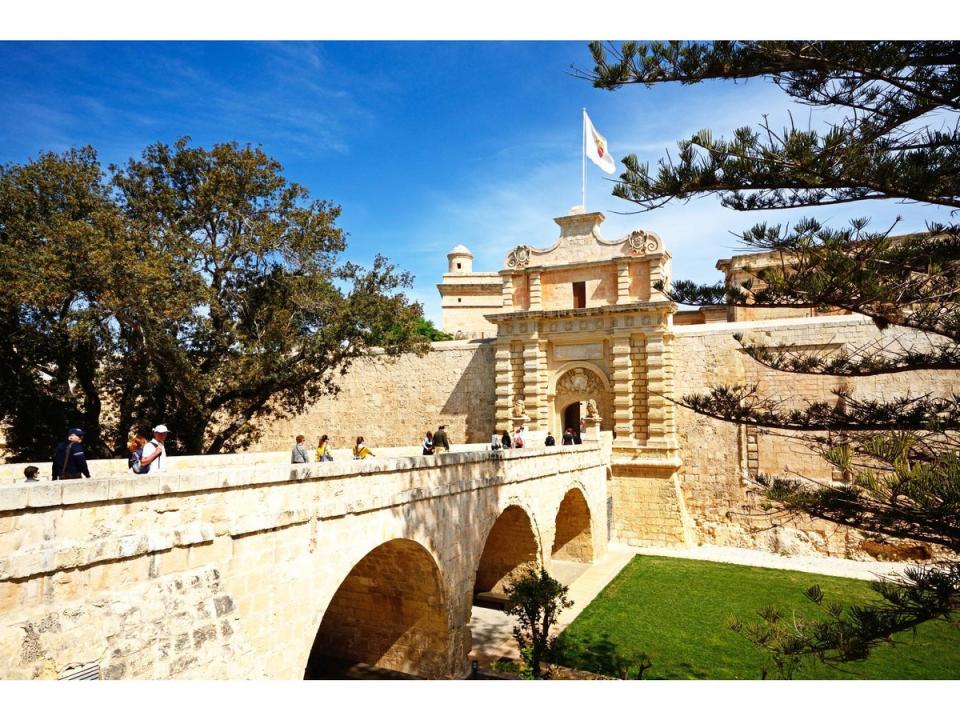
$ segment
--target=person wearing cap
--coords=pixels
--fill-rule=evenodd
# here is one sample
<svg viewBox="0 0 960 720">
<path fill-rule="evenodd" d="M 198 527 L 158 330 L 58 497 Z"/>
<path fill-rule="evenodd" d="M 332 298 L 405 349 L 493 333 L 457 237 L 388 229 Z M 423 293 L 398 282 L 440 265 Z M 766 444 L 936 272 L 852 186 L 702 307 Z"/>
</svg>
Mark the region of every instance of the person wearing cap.
<svg viewBox="0 0 960 720">
<path fill-rule="evenodd" d="M 141 462 L 141 467 L 147 466 L 149 473 L 155 473 L 164 472 L 166 468 L 166 458 L 165 441 L 168 434 L 168 429 L 164 424 L 160 424 L 152 429 L 154 438 L 147 443 L 143 449 L 143 456 Z"/>
<path fill-rule="evenodd" d="M 67 439 L 59 443 L 55 449 L 51 476 L 53 480 L 66 479 L 78 479 L 82 476 L 90 479 L 90 474 L 82 445 L 82 438 L 85 433 L 81 428 L 70 428 L 67 433 Z"/>
<path fill-rule="evenodd" d="M 445 425 L 439 425 L 437 432 L 433 435 L 433 447 L 435 454 L 439 454 L 450 451 L 450 446 L 445 429 Z"/>
</svg>

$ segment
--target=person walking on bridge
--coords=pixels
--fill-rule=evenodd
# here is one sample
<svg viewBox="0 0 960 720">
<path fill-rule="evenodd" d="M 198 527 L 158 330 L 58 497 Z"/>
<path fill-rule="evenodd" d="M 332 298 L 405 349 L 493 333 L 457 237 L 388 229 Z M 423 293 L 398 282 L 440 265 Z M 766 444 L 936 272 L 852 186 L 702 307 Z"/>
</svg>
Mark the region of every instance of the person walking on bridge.
<svg viewBox="0 0 960 720">
<path fill-rule="evenodd" d="M 433 437 L 433 447 L 435 454 L 439 454 L 450 451 L 450 444 L 445 429 L 445 425 L 439 425 L 438 430 Z"/>
<path fill-rule="evenodd" d="M 141 461 L 141 466 L 148 466 L 148 473 L 160 473 L 165 472 L 167 455 L 165 447 L 165 441 L 169 432 L 167 427 L 163 424 L 158 424 L 152 431 L 154 437 L 143 447 L 143 457 Z"/>
<path fill-rule="evenodd" d="M 82 444 L 82 439 L 85 433 L 81 428 L 70 428 L 67 434 L 67 439 L 59 443 L 55 449 L 51 476 L 53 480 L 66 479 L 78 479 L 82 476 L 87 478 L 91 478 Z"/>
</svg>

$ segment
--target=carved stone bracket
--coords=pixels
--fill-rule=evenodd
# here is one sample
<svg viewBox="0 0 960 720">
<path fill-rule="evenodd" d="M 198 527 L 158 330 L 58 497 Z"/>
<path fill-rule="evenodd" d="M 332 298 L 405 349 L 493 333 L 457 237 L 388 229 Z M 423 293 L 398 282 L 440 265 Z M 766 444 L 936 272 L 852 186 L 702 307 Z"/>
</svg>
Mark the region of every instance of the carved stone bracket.
<svg viewBox="0 0 960 720">
<path fill-rule="evenodd" d="M 528 266 L 530 259 L 530 248 L 525 245 L 519 245 L 508 254 L 506 261 L 506 266 L 511 269 L 520 269 Z"/>
<path fill-rule="evenodd" d="M 655 253 L 663 250 L 661 242 L 657 236 L 641 230 L 635 230 L 628 235 L 625 239 L 634 254 L 644 255 L 648 253 Z"/>
</svg>

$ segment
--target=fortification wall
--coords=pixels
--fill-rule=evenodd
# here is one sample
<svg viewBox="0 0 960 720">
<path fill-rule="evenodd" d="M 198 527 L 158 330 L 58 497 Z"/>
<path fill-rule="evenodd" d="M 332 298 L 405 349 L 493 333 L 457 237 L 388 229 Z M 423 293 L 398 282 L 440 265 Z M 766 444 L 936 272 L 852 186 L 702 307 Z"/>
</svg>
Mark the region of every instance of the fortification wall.
<svg viewBox="0 0 960 720">
<path fill-rule="evenodd" d="M 393 359 L 380 355 L 358 361 L 340 381 L 341 391 L 336 398 L 321 397 L 304 413 L 294 418 L 268 423 L 260 440 L 250 451 L 268 451 L 289 449 L 298 433 L 306 436 L 308 446 L 314 445 L 321 434 L 329 434 L 336 448 L 351 448 L 357 436 L 362 435 L 370 448 L 418 445 L 427 430 L 436 431 L 438 424 L 445 424 L 450 442 L 454 444 L 488 442 L 495 429 L 495 369 L 493 340 L 434 342 L 430 352 L 421 357 L 412 354 Z"/>
<path fill-rule="evenodd" d="M 855 557 L 863 556 L 861 535 L 832 524 L 811 519 L 774 521 L 762 507 L 762 497 L 756 485 L 749 480 L 758 473 L 801 476 L 819 480 L 833 479 L 833 470 L 800 435 L 779 431 L 750 430 L 700 416 L 683 408 L 677 408 L 678 439 L 683 459 L 680 475 L 681 491 L 699 542 L 760 548 L 776 552 L 817 552 Z M 870 320 L 859 316 L 841 316 L 675 327 L 675 393 L 678 398 L 686 394 L 706 391 L 712 386 L 758 383 L 762 395 L 781 399 L 786 407 L 803 407 L 808 400 L 837 401 L 830 391 L 844 381 L 856 398 L 894 399 L 905 395 L 960 393 L 960 373 L 926 371 L 850 379 L 779 372 L 762 366 L 744 353 L 733 335 L 740 332 L 757 343 L 773 347 L 785 342 L 800 350 L 852 348 L 878 341 L 888 346 L 922 347 L 930 341 L 922 334 L 894 327 L 881 333 Z"/>
</svg>

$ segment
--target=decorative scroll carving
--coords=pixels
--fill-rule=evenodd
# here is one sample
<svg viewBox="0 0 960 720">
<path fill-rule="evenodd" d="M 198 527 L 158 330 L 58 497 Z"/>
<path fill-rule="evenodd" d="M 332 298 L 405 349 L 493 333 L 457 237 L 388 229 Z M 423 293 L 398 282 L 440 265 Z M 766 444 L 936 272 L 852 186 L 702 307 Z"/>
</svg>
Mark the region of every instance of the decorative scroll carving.
<svg viewBox="0 0 960 720">
<path fill-rule="evenodd" d="M 626 241 L 629 245 L 635 254 L 643 255 L 662 251 L 662 245 L 658 237 L 650 233 L 640 230 L 635 230 L 626 237 Z"/>
<path fill-rule="evenodd" d="M 525 245 L 519 245 L 507 255 L 506 266 L 511 269 L 518 269 L 526 267 L 529 263 L 530 259 L 530 248 Z"/>
<path fill-rule="evenodd" d="M 575 368 L 567 372 L 557 381 L 556 392 L 558 395 L 566 393 L 583 396 L 588 394 L 593 395 L 601 395 L 604 391 L 603 386 L 594 373 L 581 368 Z"/>
</svg>

